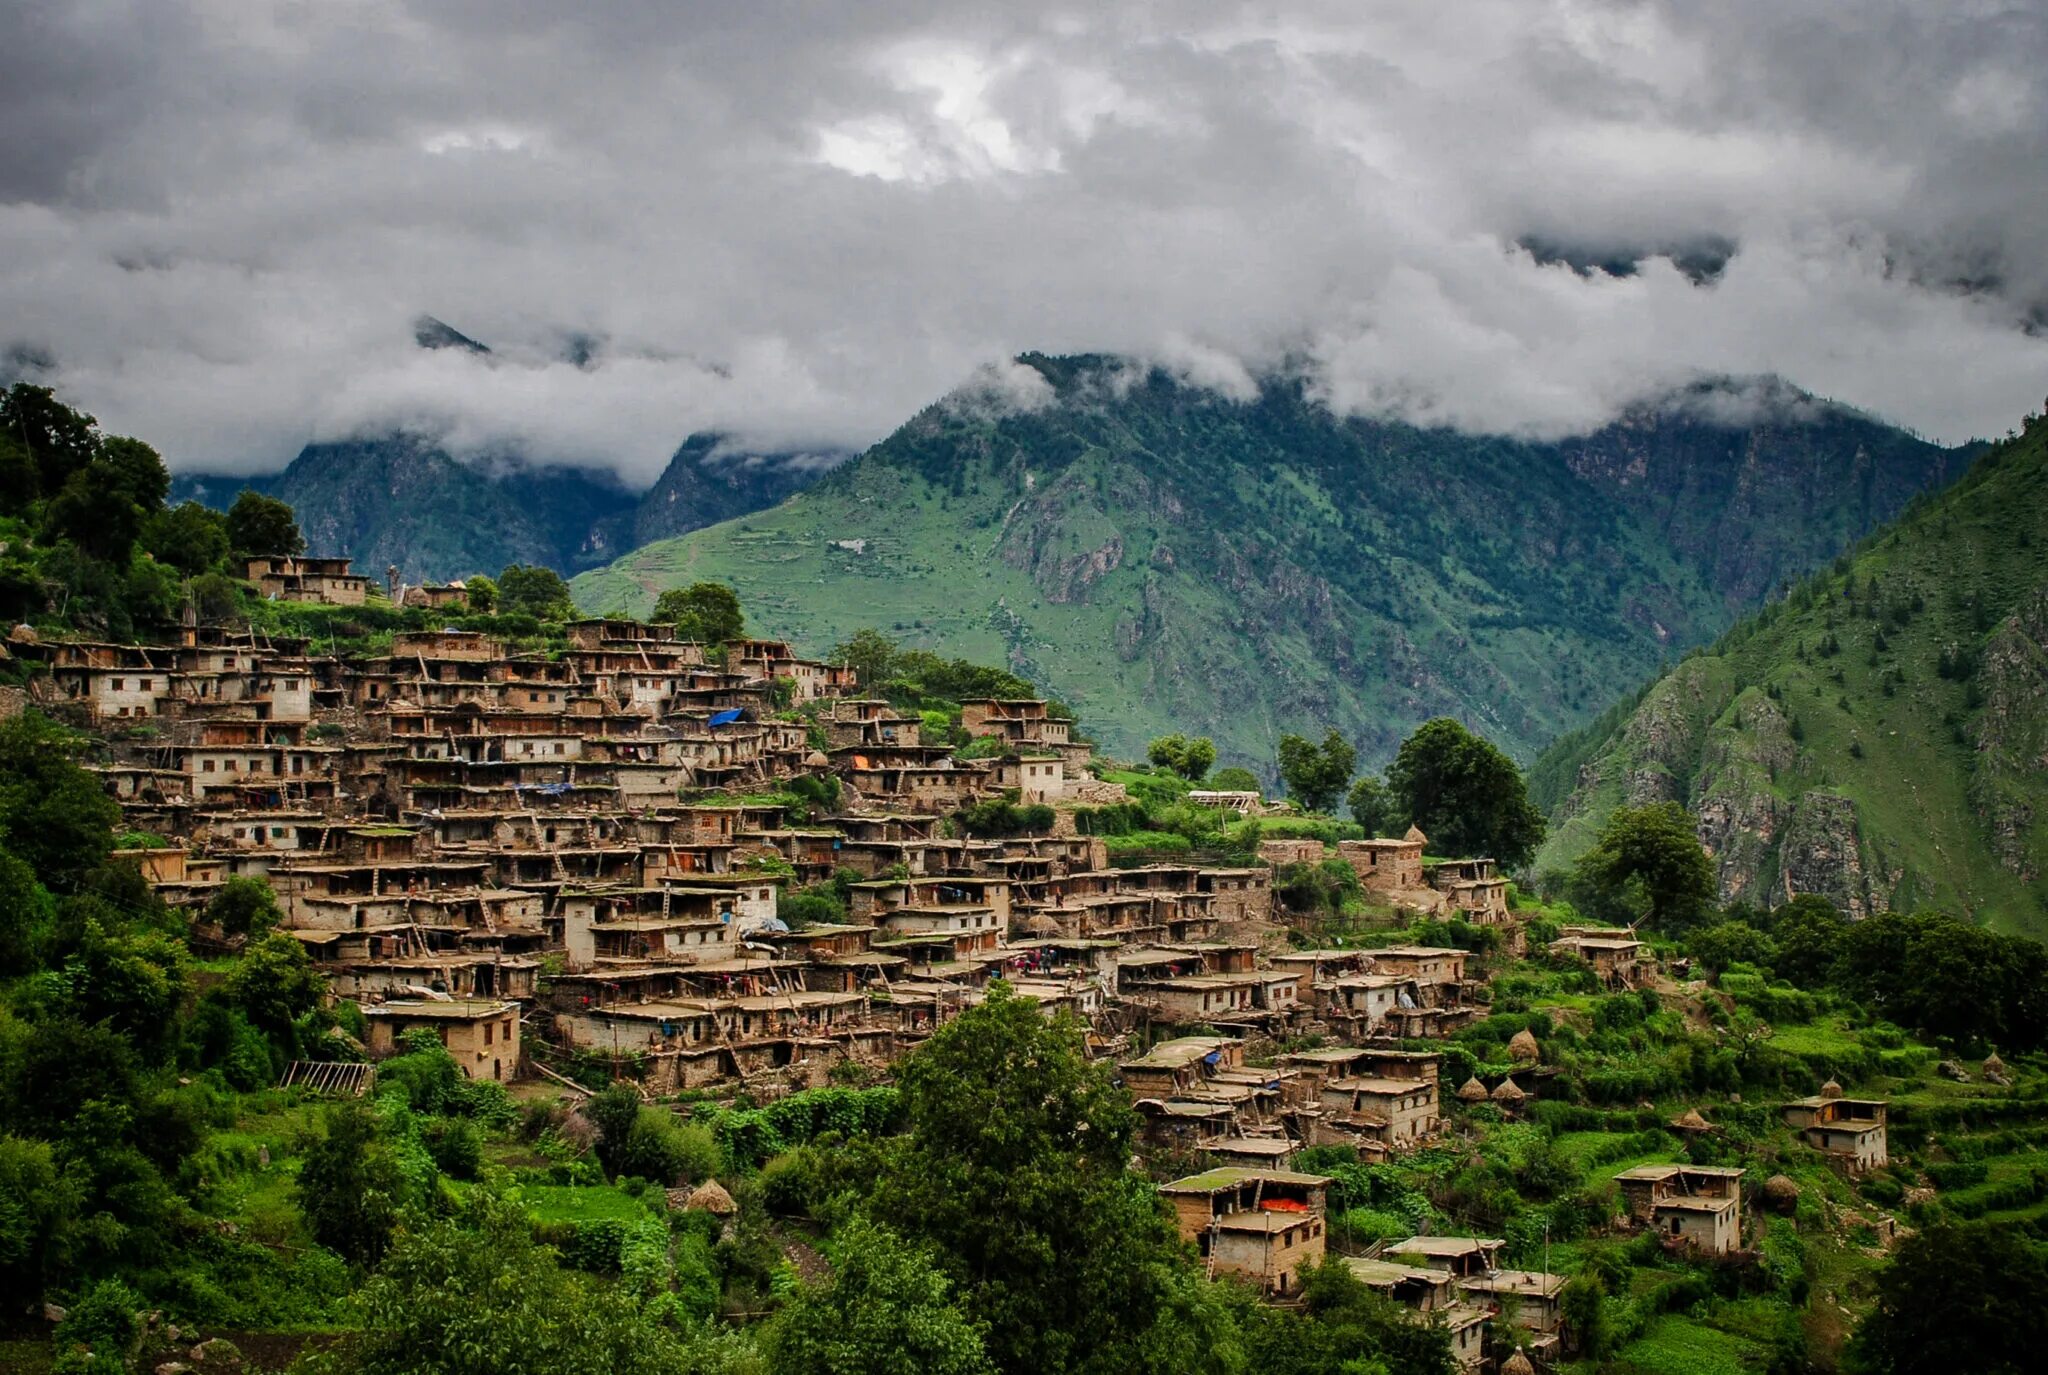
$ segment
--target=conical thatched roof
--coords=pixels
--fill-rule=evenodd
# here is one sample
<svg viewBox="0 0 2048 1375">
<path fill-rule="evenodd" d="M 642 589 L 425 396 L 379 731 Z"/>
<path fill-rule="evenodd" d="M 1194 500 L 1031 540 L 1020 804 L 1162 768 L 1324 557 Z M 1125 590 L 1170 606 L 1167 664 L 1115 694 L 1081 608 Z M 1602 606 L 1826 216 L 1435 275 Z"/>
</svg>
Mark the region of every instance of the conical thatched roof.
<svg viewBox="0 0 2048 1375">
<path fill-rule="evenodd" d="M 828 757 L 822 752 L 813 750 L 806 757 L 804 763 L 806 768 L 824 768 L 829 767 L 830 762 Z"/>
<path fill-rule="evenodd" d="M 1823 1085 L 1820 1091 L 1820 1096 L 1829 1099 L 1834 1099 L 1842 1097 L 1844 1093 L 1842 1086 L 1831 1076 Z"/>
<path fill-rule="evenodd" d="M 1785 1174 L 1774 1174 L 1763 1184 L 1763 1193 L 1767 1201 L 1782 1206 L 1788 1206 L 1797 1201 L 1800 1193 L 1799 1186 Z"/>
<path fill-rule="evenodd" d="M 1511 1077 L 1505 1080 L 1492 1091 L 1491 1098 L 1496 1102 L 1517 1103 L 1523 1101 L 1527 1096 Z"/>
<path fill-rule="evenodd" d="M 1713 1125 L 1701 1115 L 1696 1108 L 1689 1108 L 1686 1113 L 1672 1120 L 1671 1125 L 1680 1131 L 1711 1131 Z"/>
<path fill-rule="evenodd" d="M 1538 1060 L 1541 1054 L 1540 1045 L 1537 1039 L 1529 1029 L 1525 1027 L 1514 1035 L 1508 1043 L 1508 1049 L 1511 1056 L 1516 1062 L 1532 1062 Z"/>
<path fill-rule="evenodd" d="M 1500 1367 L 1500 1375 L 1536 1375 L 1533 1364 L 1521 1348 L 1517 1348 Z"/>
<path fill-rule="evenodd" d="M 1486 1101 L 1489 1096 L 1484 1084 L 1474 1075 L 1468 1078 L 1455 1095 L 1462 1101 L 1469 1103 Z"/>
<path fill-rule="evenodd" d="M 1418 844 L 1426 844 L 1427 838 L 1423 832 L 1416 826 L 1411 824 L 1403 838 L 1406 842 Z"/>
<path fill-rule="evenodd" d="M 730 1194 L 714 1179 L 708 1179 L 690 1194 L 684 1206 L 689 1210 L 700 1209 L 721 1217 L 733 1215 L 737 1210 L 737 1206 Z"/>
<path fill-rule="evenodd" d="M 1994 1048 L 1982 1063 L 1982 1070 L 1987 1074 L 2005 1072 L 2006 1066 Z"/>
</svg>

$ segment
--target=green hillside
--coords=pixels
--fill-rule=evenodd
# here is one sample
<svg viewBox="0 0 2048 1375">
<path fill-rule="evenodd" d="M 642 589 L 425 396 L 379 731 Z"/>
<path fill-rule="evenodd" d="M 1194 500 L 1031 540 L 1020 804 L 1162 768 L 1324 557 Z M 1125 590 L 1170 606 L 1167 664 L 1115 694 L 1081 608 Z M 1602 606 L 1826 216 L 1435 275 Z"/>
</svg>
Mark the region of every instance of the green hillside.
<svg viewBox="0 0 2048 1375">
<path fill-rule="evenodd" d="M 535 564 L 572 572 L 596 566 L 638 545 L 774 505 L 845 457 L 835 452 L 755 452 L 710 433 L 689 436 L 650 491 L 632 493 L 608 471 L 514 460 L 461 462 L 428 438 L 401 434 L 309 446 L 281 473 L 250 478 L 198 473 L 178 474 L 171 495 L 223 509 L 247 486 L 277 497 L 294 507 L 313 552 L 351 555 L 362 570 L 379 577 L 394 565 L 409 582 L 495 573 L 511 563 Z"/>
<path fill-rule="evenodd" d="M 1240 403 L 1108 360 L 1026 358 L 1052 386 L 1048 405 L 998 415 L 969 392 L 932 407 L 868 453 L 777 508 L 642 548 L 574 583 L 587 610 L 646 612 L 661 589 L 708 577 L 734 583 L 759 627 L 818 653 L 862 625 L 971 659 L 1004 663 L 1073 704 L 1111 750 L 1128 752 L 1169 727 L 1215 736 L 1225 760 L 1268 770 L 1281 732 L 1334 724 L 1378 762 L 1417 721 L 1451 713 L 1525 757 L 1688 646 L 1710 640 L 1766 589 L 1813 566 L 1957 468 L 1956 454 L 1777 384 L 1704 387 L 1581 438 L 1550 445 L 1334 417 L 1290 381 Z M 1726 419 L 1734 398 L 1763 418 Z"/>
<path fill-rule="evenodd" d="M 1820 891 L 1851 911 L 1937 906 L 2015 932 L 2048 937 L 2048 643 L 2048 425 L 2030 418 L 2025 435 L 1990 449 L 1954 487 L 1915 506 L 1898 524 L 1663 677 L 1634 704 L 1579 736 L 1561 741 L 1533 770 L 1533 792 L 1556 813 L 1538 868 L 1563 868 L 1586 848 L 1615 806 L 1673 798 L 1692 808 L 1718 865 L 1724 899 L 1766 905 L 1797 891 Z"/>
</svg>

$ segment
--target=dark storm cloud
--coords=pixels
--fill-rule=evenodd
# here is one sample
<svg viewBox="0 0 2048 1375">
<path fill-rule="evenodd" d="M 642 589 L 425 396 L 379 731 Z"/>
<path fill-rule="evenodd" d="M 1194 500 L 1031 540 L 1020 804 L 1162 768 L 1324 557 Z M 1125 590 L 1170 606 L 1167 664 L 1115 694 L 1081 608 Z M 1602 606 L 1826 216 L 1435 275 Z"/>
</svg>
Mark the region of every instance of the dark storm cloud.
<svg viewBox="0 0 2048 1375">
<path fill-rule="evenodd" d="M 1776 373 L 1947 438 L 2003 430 L 2045 390 L 2048 343 L 2024 331 L 2048 316 L 2048 229 L 2037 191 L 2048 160 L 2048 37 L 2039 8 L 1957 3 L 1687 5 L 1596 0 L 1055 6 L 955 3 L 562 4 L 543 0 L 82 0 L 14 6 L 0 66 L 0 350 L 55 362 L 43 371 L 110 424 L 157 438 L 180 466 L 275 467 L 305 442 L 406 423 L 481 452 L 510 445 L 647 479 L 692 429 L 822 449 L 867 442 L 971 375 L 968 404 L 1034 404 L 1028 379 L 996 364 L 1021 349 L 1125 351 L 1231 393 L 1283 359 L 1309 367 L 1330 404 L 1464 426 L 1553 433 L 1593 424 L 1641 396 L 1704 372 Z M 412 344 L 423 313 L 489 345 L 489 354 Z"/>
</svg>

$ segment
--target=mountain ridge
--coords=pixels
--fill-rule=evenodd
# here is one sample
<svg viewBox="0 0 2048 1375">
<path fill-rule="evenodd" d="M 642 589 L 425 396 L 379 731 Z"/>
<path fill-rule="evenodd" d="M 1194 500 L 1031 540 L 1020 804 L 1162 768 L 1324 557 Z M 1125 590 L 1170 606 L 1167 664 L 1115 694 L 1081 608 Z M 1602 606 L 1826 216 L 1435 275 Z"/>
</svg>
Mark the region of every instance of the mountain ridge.
<svg viewBox="0 0 2048 1375">
<path fill-rule="evenodd" d="M 225 509 L 246 486 L 292 504 L 314 552 L 347 555 L 375 577 L 394 565 L 409 582 L 496 573 L 511 563 L 539 564 L 571 574 L 603 563 L 651 539 L 668 537 L 774 504 L 805 485 L 843 456 L 829 451 L 754 451 L 718 433 L 692 434 L 678 449 L 663 473 L 646 492 L 633 492 L 608 471 L 507 455 L 459 460 L 428 436 L 404 433 L 309 445 L 280 473 L 245 478 L 191 471 L 174 476 L 171 497 Z"/>
<path fill-rule="evenodd" d="M 1215 736 L 1228 759 L 1269 770 L 1280 732 L 1334 724 L 1359 743 L 1368 761 L 1387 758 L 1405 728 L 1432 714 L 1456 714 L 1526 757 L 1686 647 L 1712 638 L 1764 589 L 1801 573 L 1962 465 L 1959 455 L 1806 394 L 1791 416 L 1738 427 L 1710 417 L 1639 412 L 1571 442 L 1545 443 L 1331 415 L 1297 378 L 1268 378 L 1254 398 L 1238 402 L 1112 358 L 1023 355 L 1025 404 L 1001 411 L 977 383 L 931 405 L 865 454 L 778 507 L 637 550 L 574 583 L 585 609 L 645 611 L 662 588 L 706 576 L 732 580 L 767 632 L 787 635 L 815 653 L 864 624 L 952 654 L 1004 663 L 1075 704 L 1115 751 L 1140 752 L 1149 731 L 1191 728 Z M 1760 537 L 1746 537 L 1741 520 L 1782 506 Z"/>
<path fill-rule="evenodd" d="M 1606 816 L 1619 806 L 1676 800 L 1695 813 L 1725 900 L 1768 906 L 1799 892 L 1819 892 L 1853 915 L 1935 905 L 2023 935 L 2048 935 L 2048 643 L 2048 500 L 2048 424 L 2031 417 L 2021 437 L 1989 447 L 1958 483 L 1921 501 L 1836 563 L 1656 679 L 1588 730 L 1558 741 L 1532 771 L 1532 795 L 1553 809 L 1553 826 L 1536 865 L 1561 871 L 1589 846 Z"/>
</svg>

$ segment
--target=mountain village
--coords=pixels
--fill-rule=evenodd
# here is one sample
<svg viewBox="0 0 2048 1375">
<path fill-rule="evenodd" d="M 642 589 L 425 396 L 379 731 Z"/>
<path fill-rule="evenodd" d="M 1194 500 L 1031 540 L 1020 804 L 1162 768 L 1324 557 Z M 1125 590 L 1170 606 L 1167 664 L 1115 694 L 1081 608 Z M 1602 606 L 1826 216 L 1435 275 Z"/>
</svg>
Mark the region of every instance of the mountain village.
<svg viewBox="0 0 2048 1375">
<path fill-rule="evenodd" d="M 1291 1168 L 1303 1147 L 1341 1145 L 1379 1161 L 1446 1139 L 1446 1095 L 1516 1117 L 1552 1075 L 1524 1030 L 1507 1074 L 1446 1083 L 1436 1042 L 1486 1010 L 1491 991 L 1450 947 L 1299 948 L 1274 897 L 1275 867 L 1331 858 L 1319 839 L 1265 839 L 1254 867 L 1111 863 L 1103 840 L 1076 827 L 1077 812 L 1125 796 L 1091 771 L 1093 749 L 1043 700 L 965 701 L 959 725 L 989 748 L 962 753 L 886 701 L 860 697 L 852 672 L 763 639 L 709 647 L 676 639 L 670 626 L 603 618 L 571 622 L 558 657 L 518 652 L 477 631 L 398 632 L 374 658 L 323 656 L 308 641 L 188 626 L 176 644 L 130 645 L 15 634 L 7 652 L 43 667 L 15 700 L 100 732 L 114 761 L 96 767 L 131 830 L 173 839 L 170 847 L 125 851 L 168 903 L 197 913 L 230 877 L 261 877 L 335 996 L 359 1003 L 373 1061 L 424 1027 L 477 1079 L 564 1078 L 565 1061 L 599 1061 L 651 1097 L 744 1091 L 756 1101 L 831 1082 L 837 1066 L 886 1067 L 1002 980 L 1050 1014 L 1071 1010 L 1137 1103 L 1146 1155 L 1201 1167 L 1159 1187 L 1211 1274 L 1238 1274 L 1287 1303 L 1303 1264 L 1323 1259 L 1328 1179 Z M 1448 1328 L 1462 1368 L 1525 1371 L 1569 1352 L 1557 1274 L 1501 1268 L 1499 1238 L 1421 1234 L 1348 1259 L 1361 1281 Z M 1426 859 L 1427 838 L 1412 828 L 1401 838 L 1339 841 L 1333 849 L 1367 891 L 1399 909 L 1495 928 L 1509 953 L 1527 946 L 1507 881 L 1486 857 Z M 1628 1227 L 1655 1232 L 1670 1249 L 1716 1258 L 1744 1252 L 1743 1169 L 1652 1163 L 1617 1175 Z M 1885 1103 L 1845 1098 L 1832 1082 L 1819 1096 L 1785 1104 L 1785 1121 L 1850 1174 L 1885 1164 Z M 1660 971 L 1631 930 L 1573 926 L 1550 944 L 1614 991 L 1648 984 Z M 249 575 L 291 599 L 355 604 L 367 584 L 340 559 L 277 559 Z M 991 799 L 1050 809 L 1044 833 L 975 839 L 949 818 Z M 846 921 L 785 921 L 784 893 L 840 877 Z M 362 1093 L 368 1077 L 346 1066 L 294 1063 L 287 1078 Z M 1193 792 L 1192 802 L 1261 812 L 1257 793 Z M 828 806 L 794 807 L 788 789 L 803 781 Z"/>
</svg>

